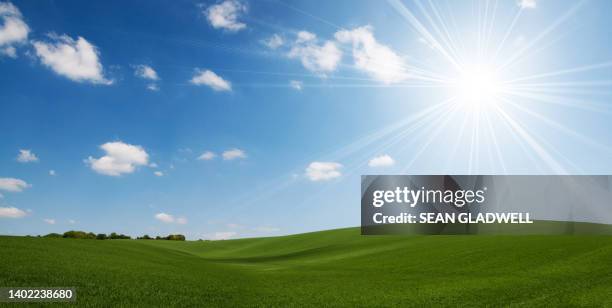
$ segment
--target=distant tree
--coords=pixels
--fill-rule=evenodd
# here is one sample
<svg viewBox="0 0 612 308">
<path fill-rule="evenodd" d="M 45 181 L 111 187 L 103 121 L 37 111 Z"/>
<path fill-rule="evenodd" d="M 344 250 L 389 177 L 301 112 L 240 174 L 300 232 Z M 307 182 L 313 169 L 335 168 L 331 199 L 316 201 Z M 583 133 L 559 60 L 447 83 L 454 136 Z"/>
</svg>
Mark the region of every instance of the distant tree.
<svg viewBox="0 0 612 308">
<path fill-rule="evenodd" d="M 76 231 L 70 230 L 72 231 L 68 231 L 63 234 L 63 238 L 80 238 L 78 237 L 82 234 L 78 233 L 81 231 Z"/>
<path fill-rule="evenodd" d="M 54 233 L 49 233 L 43 237 L 56 238 L 61 238 L 61 237 L 65 238 L 88 239 L 96 239 L 100 240 L 113 239 L 131 239 L 131 237 L 127 235 L 122 234 L 118 234 L 114 232 L 109 235 L 102 233 L 96 235 L 95 233 L 82 231 L 71 230 L 62 234 Z"/>
<path fill-rule="evenodd" d="M 167 240 L 184 241 L 185 241 L 185 236 L 180 234 L 170 234 L 172 235 L 168 235 Z"/>
<path fill-rule="evenodd" d="M 108 239 L 106 234 L 102 233 L 96 235 L 96 239 L 100 240 L 104 240 Z"/>
<path fill-rule="evenodd" d="M 111 239 L 131 239 L 131 237 L 127 235 L 122 234 L 118 234 L 114 232 L 108 237 Z"/>
<path fill-rule="evenodd" d="M 62 235 L 57 233 L 50 233 L 48 234 L 43 236 L 46 238 L 62 238 Z"/>
<path fill-rule="evenodd" d="M 91 233 L 87 233 L 83 231 L 78 231 L 72 230 L 64 233 L 63 236 L 65 238 L 87 239 L 94 239 L 96 238 L 95 234 Z"/>
<path fill-rule="evenodd" d="M 152 239 L 152 238 L 145 234 L 145 235 L 141 237 L 137 237 L 137 239 L 142 240 L 148 240 Z"/>
<path fill-rule="evenodd" d="M 170 240 L 181 241 L 185 241 L 185 236 L 181 234 L 171 234 L 165 237 L 157 236 L 154 238 L 157 240 Z"/>
</svg>

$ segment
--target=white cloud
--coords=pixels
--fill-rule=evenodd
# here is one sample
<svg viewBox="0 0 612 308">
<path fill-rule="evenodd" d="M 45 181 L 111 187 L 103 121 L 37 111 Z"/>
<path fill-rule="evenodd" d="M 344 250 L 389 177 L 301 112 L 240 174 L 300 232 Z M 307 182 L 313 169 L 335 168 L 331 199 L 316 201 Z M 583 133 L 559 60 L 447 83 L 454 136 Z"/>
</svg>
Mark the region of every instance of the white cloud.
<svg viewBox="0 0 612 308">
<path fill-rule="evenodd" d="M 135 76 L 136 76 L 143 79 L 153 81 L 147 85 L 146 88 L 151 91 L 159 91 L 159 87 L 156 82 L 160 80 L 160 79 L 157 73 L 151 66 L 145 65 L 138 65 L 134 66 L 134 72 Z"/>
<path fill-rule="evenodd" d="M 290 80 L 289 85 L 292 88 L 296 90 L 301 91 L 303 88 L 303 83 L 302 81 L 294 80 Z"/>
<path fill-rule="evenodd" d="M 144 79 L 155 81 L 159 80 L 158 74 L 157 73 L 151 66 L 145 65 L 138 65 L 136 66 L 135 67 L 135 72 L 134 72 L 136 76 L 141 78 Z"/>
<path fill-rule="evenodd" d="M 199 160 L 211 160 L 215 158 L 216 156 L 216 154 L 214 152 L 210 151 L 206 151 L 197 158 Z"/>
<path fill-rule="evenodd" d="M 160 177 L 164 176 L 164 173 L 160 171 L 155 171 L 154 174 L 155 176 Z"/>
<path fill-rule="evenodd" d="M 235 32 L 246 28 L 246 24 L 238 20 L 242 14 L 246 13 L 247 10 L 247 6 L 238 1 L 234 0 L 226 0 L 222 2 L 211 6 L 203 12 L 214 29 L 222 29 Z"/>
<path fill-rule="evenodd" d="M 341 164 L 333 162 L 312 162 L 306 169 L 305 173 L 308 178 L 312 181 L 324 181 L 333 179 L 341 176 L 341 172 L 338 170 L 343 167 Z"/>
<path fill-rule="evenodd" d="M 217 232 L 213 233 L 211 238 L 214 240 L 226 240 L 236 236 L 237 234 L 237 232 L 231 231 L 227 231 L 223 232 Z"/>
<path fill-rule="evenodd" d="M 16 48 L 13 46 L 7 46 L 9 47 L 0 48 L 0 55 L 3 55 L 15 59 L 13 58 L 17 58 Z"/>
<path fill-rule="evenodd" d="M 155 215 L 155 217 L 156 219 L 165 223 L 173 223 L 175 219 L 174 218 L 173 216 L 165 213 L 159 213 Z"/>
<path fill-rule="evenodd" d="M 152 168 L 158 168 L 158 164 L 154 162 L 153 162 L 149 164 L 149 167 Z"/>
<path fill-rule="evenodd" d="M 316 40 L 316 35 L 313 33 L 306 31 L 299 31 L 297 34 L 296 43 L 303 43 L 312 41 Z"/>
<path fill-rule="evenodd" d="M 53 34 L 48 36 L 52 42 L 32 41 L 37 55 L 40 59 L 42 63 L 50 68 L 58 74 L 78 82 L 89 82 L 95 84 L 102 84 L 109 85 L 114 82 L 104 77 L 102 65 L 99 58 L 99 53 L 96 47 L 82 37 L 78 37 L 76 40 L 66 35 L 57 36 Z"/>
<path fill-rule="evenodd" d="M 55 219 L 46 218 L 42 220 L 44 221 L 44 222 L 48 224 L 51 224 L 52 225 L 56 223 Z"/>
<path fill-rule="evenodd" d="M 86 161 L 91 167 L 96 172 L 104 175 L 115 176 L 132 173 L 139 166 L 144 166 L 148 164 L 148 154 L 141 146 L 128 144 L 118 141 L 114 142 L 107 142 L 99 147 L 107 154 L 99 158 L 94 158 L 90 156 Z"/>
<path fill-rule="evenodd" d="M 76 221 L 72 219 L 71 219 L 67 221 L 69 222 L 67 223 L 72 224 L 76 224 Z"/>
<path fill-rule="evenodd" d="M 386 167 L 393 166 L 395 163 L 394 159 L 390 156 L 386 154 L 372 158 L 368 163 L 368 167 Z"/>
<path fill-rule="evenodd" d="M 39 160 L 37 156 L 29 150 L 25 149 L 20 149 L 17 158 L 16 158 L 18 162 L 25 163 L 32 162 L 36 162 Z"/>
<path fill-rule="evenodd" d="M 18 8 L 11 3 L 9 2 L 0 2 L 0 16 L 10 16 L 12 15 L 21 16 L 21 14 Z"/>
<path fill-rule="evenodd" d="M 20 209 L 13 207 L 0 207 L 0 218 L 21 218 L 27 215 L 28 214 L 24 211 Z"/>
<path fill-rule="evenodd" d="M 216 74 L 212 71 L 208 70 L 203 71 L 197 70 L 195 75 L 193 77 L 190 82 L 195 85 L 206 85 L 210 87 L 216 91 L 231 91 L 231 83 Z"/>
<path fill-rule="evenodd" d="M 289 58 L 298 58 L 306 69 L 318 73 L 322 74 L 335 71 L 342 57 L 342 53 L 333 41 L 327 41 L 319 46 L 317 43 L 316 35 L 306 31 L 301 31 L 297 34 L 297 38 L 288 54 Z"/>
<path fill-rule="evenodd" d="M 283 45 L 284 44 L 284 40 L 283 39 L 280 35 L 276 34 L 275 34 L 270 37 L 262 41 L 262 43 L 266 46 L 271 49 L 276 49 Z"/>
<path fill-rule="evenodd" d="M 224 160 L 244 159 L 245 157 L 246 159 L 246 154 L 243 150 L 239 149 L 230 149 L 232 150 L 227 150 L 222 153 L 222 156 Z"/>
<path fill-rule="evenodd" d="M 533 9 L 537 7 L 537 4 L 536 0 L 518 0 L 517 3 L 518 6 L 523 9 Z"/>
<path fill-rule="evenodd" d="M 30 31 L 29 27 L 23 20 L 21 13 L 18 8 L 9 2 L 0 2 L 0 19 L 1 23 L 0 28 L 0 54 L 8 56 L 12 58 L 17 58 L 15 44 L 21 44 L 26 42 Z"/>
<path fill-rule="evenodd" d="M 151 91 L 159 91 L 159 86 L 157 84 L 153 83 L 147 85 L 147 89 Z"/>
<path fill-rule="evenodd" d="M 12 178 L 0 178 L 0 190 L 3 190 L 11 192 L 20 192 L 27 188 L 31 187 L 31 185 L 20 179 Z"/>
<path fill-rule="evenodd" d="M 391 49 L 388 46 L 378 43 L 373 34 L 371 26 L 365 26 L 347 30 L 343 30 L 336 32 L 335 37 L 339 42 L 352 44 L 353 50 L 353 56 L 355 67 L 365 72 L 374 78 L 385 84 L 390 84 L 400 82 L 406 79 L 408 75 L 405 69 L 405 65 L 404 60 Z"/>
<path fill-rule="evenodd" d="M 154 216 L 155 218 L 156 219 L 164 223 L 166 223 L 187 224 L 187 219 L 183 217 L 181 217 L 175 218 L 173 215 L 165 213 L 161 212 L 163 213 L 159 213 Z"/>
<path fill-rule="evenodd" d="M 56 171 L 54 170 L 49 170 L 49 175 L 51 176 L 55 176 L 56 175 Z"/>
</svg>

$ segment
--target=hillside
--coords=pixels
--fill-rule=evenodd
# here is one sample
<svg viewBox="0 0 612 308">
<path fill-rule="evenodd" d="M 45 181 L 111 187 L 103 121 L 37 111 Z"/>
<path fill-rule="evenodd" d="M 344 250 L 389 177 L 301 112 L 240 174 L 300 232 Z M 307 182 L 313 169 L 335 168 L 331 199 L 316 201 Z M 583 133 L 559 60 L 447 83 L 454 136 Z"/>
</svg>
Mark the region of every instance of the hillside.
<svg viewBox="0 0 612 308">
<path fill-rule="evenodd" d="M 82 305 L 119 304 L 146 306 L 172 305 L 189 306 L 222 305 L 226 306 L 263 305 L 286 306 L 293 303 L 317 305 L 372 305 L 385 306 L 452 305 L 479 306 L 504 304 L 522 306 L 588 305 L 593 306 L 612 305 L 612 236 L 360 236 L 358 227 L 280 237 L 220 241 L 188 242 L 120 240 L 105 241 L 14 237 L 0 237 L 0 286 L 77 286 L 77 302 Z"/>
</svg>

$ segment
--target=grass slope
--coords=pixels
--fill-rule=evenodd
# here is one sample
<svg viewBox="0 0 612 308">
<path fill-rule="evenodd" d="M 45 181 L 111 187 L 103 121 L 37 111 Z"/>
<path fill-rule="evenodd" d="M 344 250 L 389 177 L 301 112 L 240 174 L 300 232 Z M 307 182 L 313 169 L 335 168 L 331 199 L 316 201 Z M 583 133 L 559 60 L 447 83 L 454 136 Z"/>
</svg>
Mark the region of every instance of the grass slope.
<svg viewBox="0 0 612 308">
<path fill-rule="evenodd" d="M 280 237 L 207 242 L 188 242 L 113 240 L 108 241 L 7 237 L 0 237 L 0 286 L 77 286 L 78 305 L 99 306 L 117 305 L 134 306 L 285 306 L 295 305 L 338 306 L 449 306 L 554 306 L 567 305 L 612 306 L 612 236 L 360 236 L 358 227 Z"/>
</svg>

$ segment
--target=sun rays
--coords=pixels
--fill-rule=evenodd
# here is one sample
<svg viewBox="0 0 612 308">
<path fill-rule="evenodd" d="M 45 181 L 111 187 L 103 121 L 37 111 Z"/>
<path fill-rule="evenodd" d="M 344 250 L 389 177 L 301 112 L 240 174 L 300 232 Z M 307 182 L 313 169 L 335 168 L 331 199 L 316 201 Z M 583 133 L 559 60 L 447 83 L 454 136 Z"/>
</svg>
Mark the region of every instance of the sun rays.
<svg viewBox="0 0 612 308">
<path fill-rule="evenodd" d="M 464 23 L 461 30 L 457 26 L 457 16 L 449 2 L 419 1 L 404 2 L 397 0 L 388 0 L 389 4 L 404 18 L 408 26 L 426 40 L 437 54 L 439 61 L 446 61 L 448 70 L 440 73 L 435 67 L 421 67 L 420 70 L 439 77 L 440 81 L 427 81 L 419 80 L 417 84 L 430 83 L 439 85 L 447 92 L 449 99 L 459 104 L 460 108 L 449 114 L 450 107 L 440 112 L 431 125 L 410 133 L 412 139 L 416 134 L 425 136 L 416 149 L 412 148 L 411 155 L 402 171 L 409 172 L 413 163 L 427 153 L 431 143 L 461 140 L 453 145 L 449 155 L 454 156 L 460 151 L 466 152 L 467 161 L 454 161 L 455 165 L 464 165 L 467 173 L 484 172 L 478 165 L 483 160 L 482 153 L 487 155 L 491 166 L 500 166 L 487 172 L 509 172 L 506 161 L 514 158 L 505 154 L 499 147 L 517 147 L 537 165 L 539 172 L 560 174 L 582 172 L 552 143 L 540 137 L 530 126 L 534 117 L 539 125 L 547 125 L 561 135 L 610 154 L 610 147 L 579 133 L 577 127 L 567 127 L 563 123 L 536 111 L 540 107 L 580 109 L 592 112 L 610 112 L 610 105 L 592 100 L 594 95 L 609 95 L 610 80 L 574 80 L 574 75 L 583 72 L 610 68 L 610 61 L 545 72 L 536 72 L 529 67 L 518 65 L 554 43 L 546 40 L 554 33 L 585 4 L 581 0 L 547 25 L 529 41 L 510 53 L 505 52 L 517 26 L 525 14 L 524 8 L 518 6 L 508 26 L 498 24 L 497 16 L 503 12 L 499 9 L 499 0 L 470 1 L 473 6 L 468 20 L 473 18 L 475 26 Z M 514 66 L 523 76 L 504 77 L 509 68 Z M 460 33 L 473 33 L 473 38 L 462 37 Z M 447 130 L 443 138 L 439 137 L 441 131 Z"/>
<path fill-rule="evenodd" d="M 407 104 L 412 104 L 403 118 L 323 153 L 314 153 L 319 161 L 342 162 L 342 178 L 351 179 L 367 173 L 413 174 L 585 174 L 584 162 L 576 161 L 576 151 L 596 153 L 598 158 L 605 157 L 612 158 L 612 139 L 598 138 L 580 122 L 593 117 L 609 117 L 612 112 L 611 104 L 606 102 L 612 97 L 612 76 L 604 74 L 593 77 L 590 73 L 610 71 L 612 60 L 603 58 L 597 63 L 571 62 L 565 61 L 553 68 L 537 65 L 538 57 L 547 52 L 555 53 L 557 44 L 571 36 L 562 26 L 585 6 L 585 1 L 578 1 L 550 20 L 542 20 L 529 38 L 522 37 L 518 30 L 532 12 L 529 8 L 494 0 L 453 1 L 411 0 L 388 0 L 388 5 L 402 18 L 407 40 L 419 40 L 428 51 L 426 57 L 411 50 L 395 50 L 405 61 L 403 69 L 410 75 L 406 80 L 390 84 L 382 84 L 376 80 L 359 74 L 329 75 L 322 79 L 315 73 L 247 72 L 257 74 L 303 77 L 303 90 L 356 88 L 377 91 L 404 91 Z M 368 159 L 389 152 L 397 163 L 391 169 L 370 169 Z M 277 178 L 274 182 L 285 190 L 303 173 L 305 162 L 287 173 L 298 176 Z M 335 185 L 326 185 L 296 206 L 300 209 Z M 307 12 L 298 11 L 336 31 L 342 29 L 336 24 Z M 284 87 L 288 85 L 257 84 L 258 87 Z M 280 190 L 262 189 L 274 195 Z M 350 53 L 350 48 L 340 47 L 344 53 Z M 578 114 L 588 115 L 584 117 L 573 117 Z M 564 148 L 557 140 L 563 140 Z"/>
</svg>

